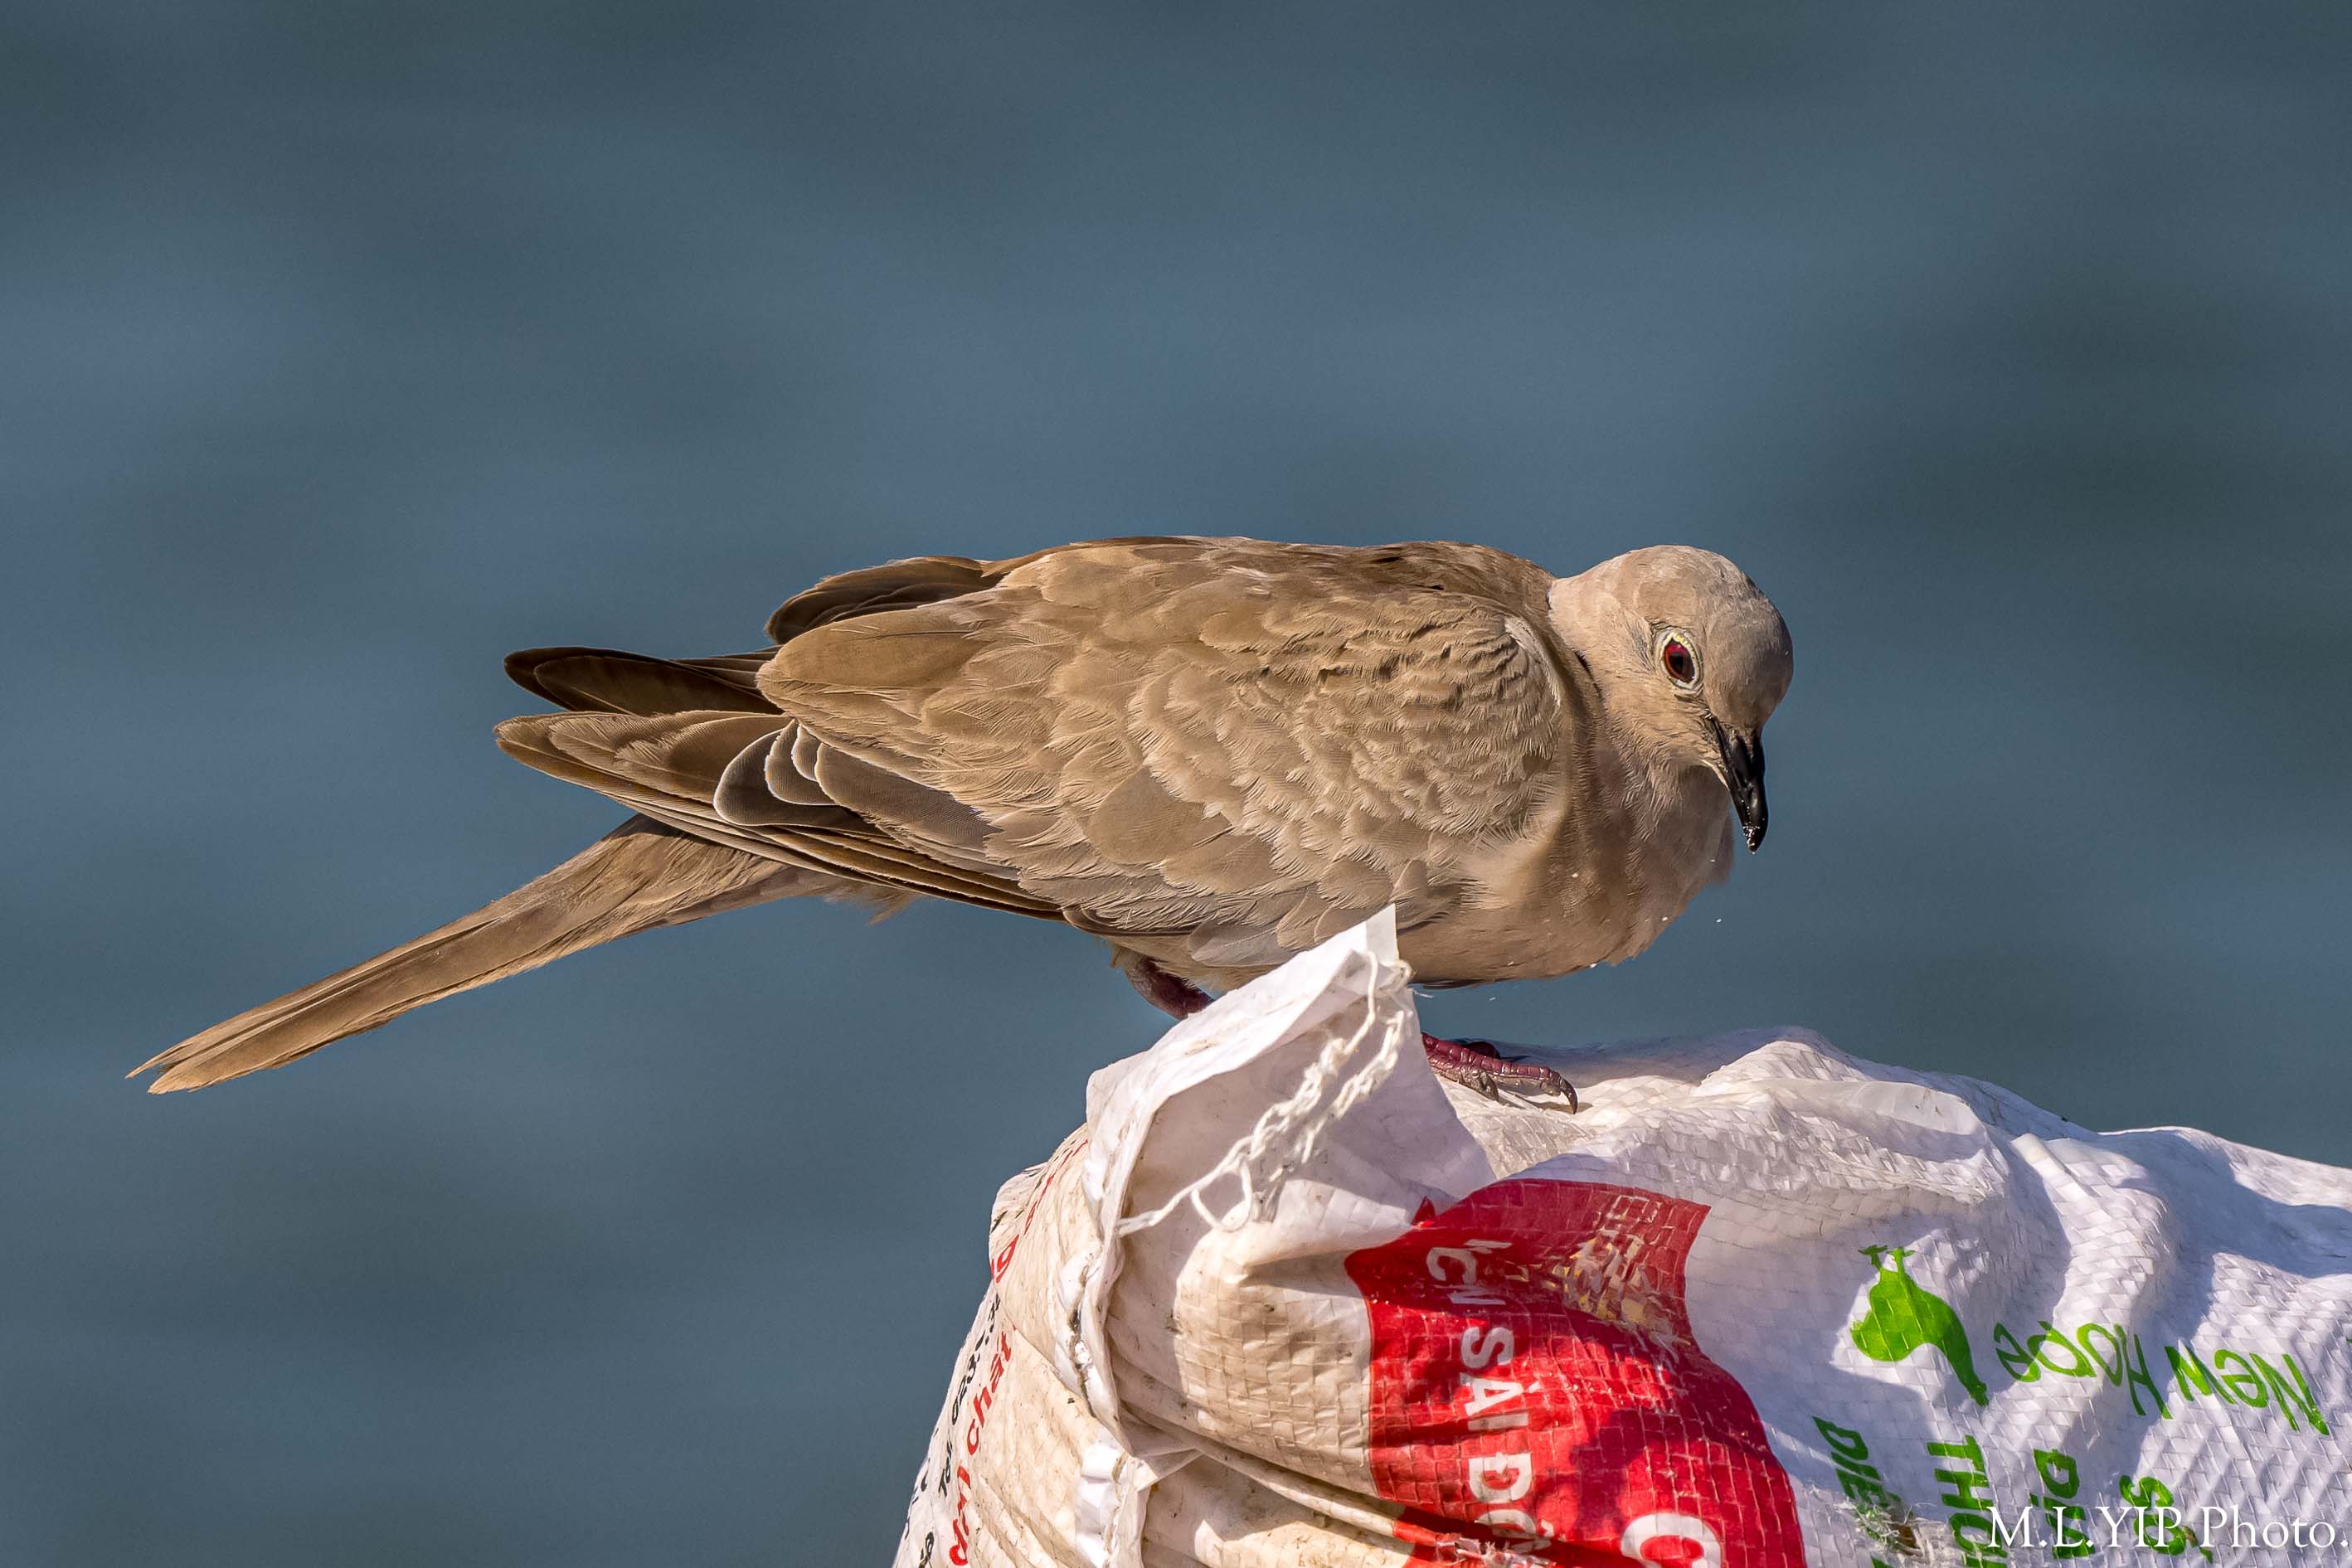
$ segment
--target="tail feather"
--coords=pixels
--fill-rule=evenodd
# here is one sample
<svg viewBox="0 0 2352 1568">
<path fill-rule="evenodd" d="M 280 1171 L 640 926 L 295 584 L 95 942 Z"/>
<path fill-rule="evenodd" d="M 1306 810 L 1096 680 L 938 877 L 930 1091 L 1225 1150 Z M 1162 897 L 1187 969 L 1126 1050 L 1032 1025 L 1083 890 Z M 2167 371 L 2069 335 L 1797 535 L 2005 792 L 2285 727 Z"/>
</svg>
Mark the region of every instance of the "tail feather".
<svg viewBox="0 0 2352 1568">
<path fill-rule="evenodd" d="M 414 1008 L 636 932 L 782 897 L 850 891 L 840 880 L 694 837 L 638 815 L 562 865 L 468 915 L 339 973 L 226 1020 L 153 1057 L 131 1075 L 158 1070 L 151 1093 L 198 1088 L 289 1061 L 342 1038 L 375 1028 Z"/>
</svg>

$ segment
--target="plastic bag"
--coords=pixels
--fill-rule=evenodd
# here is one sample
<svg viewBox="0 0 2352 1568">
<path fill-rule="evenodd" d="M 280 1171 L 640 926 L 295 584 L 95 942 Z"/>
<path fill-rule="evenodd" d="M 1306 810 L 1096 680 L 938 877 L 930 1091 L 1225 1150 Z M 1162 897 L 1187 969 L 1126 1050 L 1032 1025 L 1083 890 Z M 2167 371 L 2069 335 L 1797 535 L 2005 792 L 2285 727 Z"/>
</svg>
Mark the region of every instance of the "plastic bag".
<svg viewBox="0 0 2352 1568">
<path fill-rule="evenodd" d="M 2315 1559 L 2352 1546 L 2343 1419 L 2352 1310 L 2352 1175 L 2179 1129 L 2094 1134 L 1980 1082 L 1874 1066 L 1796 1030 L 1544 1054 L 1584 1095 L 1580 1114 L 1482 1100 L 1432 1075 L 1386 915 L 1294 960 L 1093 1078 L 1087 1126 L 1000 1193 L 991 1230 L 992 1283 L 960 1359 L 911 1502 L 898 1568 L 1064 1564 L 1145 1568 L 1635 1562 L 1702 1567 Z"/>
</svg>

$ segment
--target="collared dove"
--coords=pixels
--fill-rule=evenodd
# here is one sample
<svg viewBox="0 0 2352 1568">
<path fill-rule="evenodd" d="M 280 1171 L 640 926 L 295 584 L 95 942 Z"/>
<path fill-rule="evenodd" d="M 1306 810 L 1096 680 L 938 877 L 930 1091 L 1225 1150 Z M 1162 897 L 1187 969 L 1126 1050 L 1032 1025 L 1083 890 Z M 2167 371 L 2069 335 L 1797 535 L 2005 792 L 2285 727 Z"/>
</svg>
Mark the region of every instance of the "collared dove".
<svg viewBox="0 0 2352 1568">
<path fill-rule="evenodd" d="M 1139 991 L 1178 1016 L 1392 904 L 1402 953 L 1422 984 L 1456 986 L 1562 974 L 1635 956 L 1732 862 L 1735 815 L 1752 851 L 1767 830 L 1760 731 L 1790 682 L 1791 643 L 1772 603 L 1727 559 L 1685 546 L 1636 549 L 1564 580 L 1494 549 L 1443 541 L 1347 549 L 1230 538 L 1141 538 L 1075 544 L 1003 561 L 921 557 L 826 579 L 782 606 L 760 652 L 677 661 L 586 647 L 530 650 L 507 661 L 513 679 L 562 709 L 500 725 L 499 745 L 528 765 L 604 793 L 636 813 L 574 859 L 461 920 L 198 1034 L 146 1062 L 156 1092 L 197 1087 L 281 1064 L 427 1002 L 610 939 L 771 899 L 806 894 L 860 897 L 888 908 L 923 894 L 1062 922 L 1104 937 Z M 1477 1042 L 1427 1041 L 1438 1069 L 1486 1089 L 1567 1090 L 1553 1073 L 1508 1062 Z"/>
</svg>

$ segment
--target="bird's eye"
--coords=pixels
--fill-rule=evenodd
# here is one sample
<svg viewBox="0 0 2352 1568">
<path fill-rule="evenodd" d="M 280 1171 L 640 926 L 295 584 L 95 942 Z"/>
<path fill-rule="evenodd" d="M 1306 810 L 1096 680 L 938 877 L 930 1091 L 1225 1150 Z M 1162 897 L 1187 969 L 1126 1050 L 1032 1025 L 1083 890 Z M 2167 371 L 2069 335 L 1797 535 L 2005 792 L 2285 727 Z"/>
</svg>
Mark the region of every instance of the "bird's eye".
<svg viewBox="0 0 2352 1568">
<path fill-rule="evenodd" d="M 1697 685 L 1698 665 L 1695 649 L 1687 638 L 1678 632 L 1667 632 L 1659 639 L 1657 657 L 1662 667 L 1676 687 L 1690 689 Z"/>
</svg>

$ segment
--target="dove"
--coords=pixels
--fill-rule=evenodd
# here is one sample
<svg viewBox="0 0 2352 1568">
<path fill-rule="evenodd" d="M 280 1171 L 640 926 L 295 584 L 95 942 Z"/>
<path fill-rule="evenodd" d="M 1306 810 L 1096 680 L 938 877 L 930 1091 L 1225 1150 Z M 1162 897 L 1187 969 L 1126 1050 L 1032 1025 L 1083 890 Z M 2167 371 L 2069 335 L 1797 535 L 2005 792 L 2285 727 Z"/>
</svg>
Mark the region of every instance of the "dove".
<svg viewBox="0 0 2352 1568">
<path fill-rule="evenodd" d="M 1421 985 L 1447 988 L 1562 975 L 1636 956 L 1733 862 L 1738 831 L 1752 852 L 1767 833 L 1762 729 L 1791 682 L 1792 643 L 1773 603 L 1727 559 L 1689 546 L 1639 549 L 1564 579 L 1499 549 L 1452 541 L 1343 547 L 1168 536 L 1076 543 L 1000 561 L 924 556 L 827 578 L 782 605 L 755 652 L 678 660 L 579 646 L 526 650 L 506 661 L 510 677 L 556 709 L 499 725 L 498 745 L 528 766 L 608 796 L 633 814 L 578 856 L 468 916 L 197 1034 L 142 1064 L 153 1092 L 190 1089 L 278 1066 L 428 1002 L 614 938 L 777 898 L 814 895 L 893 907 L 925 895 L 1057 922 L 1100 937 L 1139 992 L 1177 1018 L 1393 904 L 1401 953 Z M 1435 1068 L 1484 1092 L 1575 1097 L 1559 1075 L 1475 1042 L 1423 1038 Z"/>
</svg>

